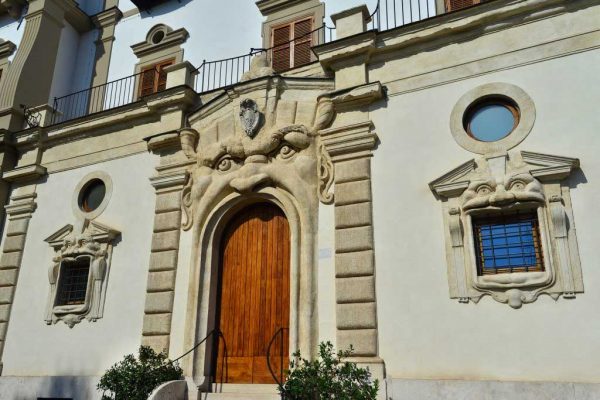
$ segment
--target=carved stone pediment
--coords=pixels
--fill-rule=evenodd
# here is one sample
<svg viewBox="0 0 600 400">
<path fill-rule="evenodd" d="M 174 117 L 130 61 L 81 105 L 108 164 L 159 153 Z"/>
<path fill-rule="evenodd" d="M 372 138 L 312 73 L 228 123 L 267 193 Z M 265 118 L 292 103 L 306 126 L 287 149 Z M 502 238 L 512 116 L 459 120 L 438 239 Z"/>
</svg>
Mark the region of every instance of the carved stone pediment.
<svg viewBox="0 0 600 400">
<path fill-rule="evenodd" d="M 430 183 L 430 188 L 443 202 L 450 296 L 462 302 L 477 301 L 484 295 L 489 295 L 500 302 L 507 303 L 514 308 L 519 308 L 522 304 L 533 302 L 542 294 L 547 294 L 556 299 L 560 296 L 571 298 L 583 290 L 583 285 L 568 184 L 563 182 L 579 164 L 579 160 L 524 151 L 515 152 L 484 156 L 467 162 L 452 170 Z M 544 271 L 508 273 L 493 275 L 478 275 L 473 235 L 472 216 L 508 214 L 517 210 L 527 210 L 537 215 L 544 266 Z"/>
<path fill-rule="evenodd" d="M 86 318 L 92 322 L 102 317 L 106 284 L 114 240 L 118 237 L 119 231 L 94 221 L 84 221 L 82 226 L 76 228 L 70 224 L 66 225 L 44 240 L 56 251 L 48 271 L 50 287 L 50 292 L 45 320 L 48 325 L 62 321 L 72 328 L 77 323 Z M 57 295 L 61 280 L 61 274 L 67 264 L 80 261 L 89 265 L 88 278 L 85 300 L 76 304 L 58 304 Z"/>
</svg>

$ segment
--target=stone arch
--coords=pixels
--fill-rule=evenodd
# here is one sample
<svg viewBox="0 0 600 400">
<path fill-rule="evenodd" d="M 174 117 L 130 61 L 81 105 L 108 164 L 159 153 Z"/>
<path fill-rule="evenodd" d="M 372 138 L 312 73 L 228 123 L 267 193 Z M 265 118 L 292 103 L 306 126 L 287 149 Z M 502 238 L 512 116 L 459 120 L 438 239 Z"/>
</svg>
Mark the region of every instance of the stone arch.
<svg viewBox="0 0 600 400">
<path fill-rule="evenodd" d="M 219 266 L 219 251 L 223 230 L 232 217 L 248 205 L 259 202 L 268 202 L 280 208 L 288 220 L 290 231 L 290 320 L 289 330 L 290 353 L 299 350 L 307 356 L 315 353 L 318 334 L 317 328 L 315 255 L 316 238 L 314 234 L 316 225 L 316 213 L 307 212 L 308 208 L 284 190 L 271 187 L 265 187 L 254 193 L 246 194 L 233 193 L 225 197 L 205 217 L 198 219 L 205 222 L 194 227 L 192 256 L 185 336 L 184 340 L 186 348 L 191 348 L 209 333 L 215 322 L 217 301 L 216 296 L 217 283 L 216 276 Z M 193 377 L 195 382 L 206 388 L 210 383 L 210 364 L 206 359 L 207 350 L 205 346 L 199 346 L 184 365 L 185 374 Z"/>
</svg>

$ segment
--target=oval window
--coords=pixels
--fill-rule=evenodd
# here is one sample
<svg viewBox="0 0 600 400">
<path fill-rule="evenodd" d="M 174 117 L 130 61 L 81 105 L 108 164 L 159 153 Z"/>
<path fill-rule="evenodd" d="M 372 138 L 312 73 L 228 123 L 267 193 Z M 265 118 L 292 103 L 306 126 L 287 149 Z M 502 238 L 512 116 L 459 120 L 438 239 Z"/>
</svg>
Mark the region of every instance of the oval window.
<svg viewBox="0 0 600 400">
<path fill-rule="evenodd" d="M 85 185 L 81 192 L 79 203 L 81 210 L 85 212 L 91 212 L 95 210 L 100 206 L 104 199 L 106 194 L 106 186 L 104 182 L 100 179 L 93 179 Z"/>
<path fill-rule="evenodd" d="M 497 141 L 509 135 L 516 127 L 519 121 L 519 116 L 518 109 L 512 104 L 502 99 L 495 99 L 477 103 L 467 111 L 464 123 L 467 133 L 472 137 L 480 141 L 487 142 L 492 142 Z"/>
</svg>

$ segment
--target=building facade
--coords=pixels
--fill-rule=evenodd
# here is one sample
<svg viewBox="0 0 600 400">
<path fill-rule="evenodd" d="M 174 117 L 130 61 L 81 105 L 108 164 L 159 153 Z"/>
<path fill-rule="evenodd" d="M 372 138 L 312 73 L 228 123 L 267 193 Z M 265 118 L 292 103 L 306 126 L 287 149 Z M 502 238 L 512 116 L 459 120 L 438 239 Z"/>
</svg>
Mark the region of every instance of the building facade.
<svg viewBox="0 0 600 400">
<path fill-rule="evenodd" d="M 0 0 L 0 184 L 2 235 L 0 259 L 0 399 L 97 399 L 96 383 L 107 368 L 144 344 L 180 360 L 186 380 L 167 384 L 161 398 L 277 398 L 275 384 L 294 350 L 313 358 L 320 342 L 331 341 L 339 349 L 354 347 L 352 361 L 369 368 L 381 384 L 380 399 L 600 399 L 600 325 L 595 311 L 600 299 L 600 272 L 596 271 L 599 180 L 600 76 L 600 0 L 406 0 L 374 1 L 308 0 L 212 1 L 204 0 Z"/>
</svg>

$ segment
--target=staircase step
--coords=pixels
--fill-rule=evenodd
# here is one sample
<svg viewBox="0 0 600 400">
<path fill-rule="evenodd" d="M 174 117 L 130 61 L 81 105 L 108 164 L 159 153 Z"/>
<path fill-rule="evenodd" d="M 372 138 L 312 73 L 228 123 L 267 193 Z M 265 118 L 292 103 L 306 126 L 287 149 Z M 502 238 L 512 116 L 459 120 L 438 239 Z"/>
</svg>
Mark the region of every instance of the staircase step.
<svg viewBox="0 0 600 400">
<path fill-rule="evenodd" d="M 213 393 L 202 393 L 198 395 L 198 400 L 227 400 L 231 399 L 266 400 L 280 400 L 281 398 L 277 389 L 277 385 L 261 384 L 216 384 L 213 388 Z"/>
</svg>

